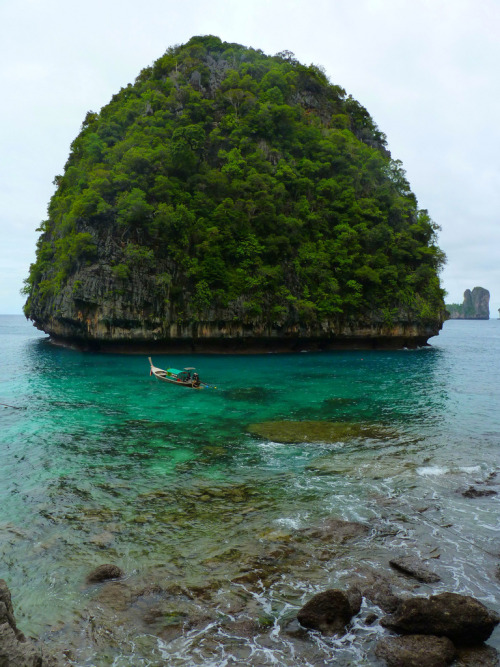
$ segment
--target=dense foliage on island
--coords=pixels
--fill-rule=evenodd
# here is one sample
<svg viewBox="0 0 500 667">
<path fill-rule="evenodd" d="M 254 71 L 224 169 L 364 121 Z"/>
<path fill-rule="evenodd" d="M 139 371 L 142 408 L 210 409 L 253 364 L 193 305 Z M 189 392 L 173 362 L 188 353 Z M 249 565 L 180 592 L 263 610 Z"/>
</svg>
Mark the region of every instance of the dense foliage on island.
<svg viewBox="0 0 500 667">
<path fill-rule="evenodd" d="M 289 51 L 273 56 L 210 36 L 193 38 L 185 45 L 172 47 L 97 113 L 88 111 L 62 174 L 54 178 L 56 189 L 48 208 L 48 218 L 41 225 L 36 258 L 25 285 L 25 314 L 39 324 L 49 317 L 89 319 L 105 302 L 108 321 L 135 309 L 138 318 L 184 324 L 223 319 L 278 328 L 295 324 L 310 327 L 359 319 L 360 314 L 378 312 L 388 325 L 404 315 L 410 321 L 439 321 L 444 305 L 438 274 L 445 257 L 436 244 L 436 225 L 418 204 L 399 161 L 391 158 L 385 138 L 364 107 L 339 86 L 331 84 L 320 66 L 300 64 Z M 147 282 L 139 300 L 131 289 Z"/>
</svg>

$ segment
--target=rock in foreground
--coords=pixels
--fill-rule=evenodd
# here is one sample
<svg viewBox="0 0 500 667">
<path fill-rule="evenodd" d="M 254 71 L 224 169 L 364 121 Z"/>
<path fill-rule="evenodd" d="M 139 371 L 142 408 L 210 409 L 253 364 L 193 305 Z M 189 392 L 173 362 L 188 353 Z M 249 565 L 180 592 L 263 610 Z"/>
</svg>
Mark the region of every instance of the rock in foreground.
<svg viewBox="0 0 500 667">
<path fill-rule="evenodd" d="M 497 614 L 472 597 L 447 592 L 427 598 L 413 598 L 402 601 L 394 613 L 381 619 L 381 624 L 385 627 L 401 634 L 411 634 L 432 635 L 448 637 L 457 645 L 471 646 L 483 643 L 489 638 L 500 619 Z"/>
<path fill-rule="evenodd" d="M 376 646 L 375 653 L 378 658 L 384 660 L 388 667 L 445 667 L 453 662 L 455 654 L 455 647 L 449 638 L 423 635 L 409 635 L 404 637 L 390 637 L 380 640 Z"/>
<path fill-rule="evenodd" d="M 15 621 L 10 592 L 5 581 L 0 578 L 0 667 L 56 667 L 61 664 L 46 651 L 44 647 L 24 637 L 23 633 L 18 629 Z"/>
<path fill-rule="evenodd" d="M 297 614 L 297 618 L 302 626 L 309 629 L 318 630 L 324 634 L 334 634 L 344 632 L 346 625 L 350 622 L 351 618 L 359 612 L 361 607 L 361 596 L 359 592 L 353 589 L 346 592 L 334 589 L 330 589 L 316 595 L 307 602 Z"/>
</svg>

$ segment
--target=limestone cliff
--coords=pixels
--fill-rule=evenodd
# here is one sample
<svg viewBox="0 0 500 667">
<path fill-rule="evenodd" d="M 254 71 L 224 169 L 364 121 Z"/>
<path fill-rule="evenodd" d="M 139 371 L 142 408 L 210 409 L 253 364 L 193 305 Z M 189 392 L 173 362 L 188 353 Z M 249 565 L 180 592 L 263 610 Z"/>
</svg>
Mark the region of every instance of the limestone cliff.
<svg viewBox="0 0 500 667">
<path fill-rule="evenodd" d="M 48 219 L 41 223 L 36 259 L 26 284 L 26 316 L 58 342 L 96 349 L 138 350 L 156 345 L 163 348 L 205 350 L 292 349 L 341 347 L 418 346 L 440 331 L 444 316 L 443 292 L 437 275 L 445 257 L 436 244 L 436 227 L 425 209 L 419 209 L 400 162 L 391 158 L 384 136 L 364 108 L 340 87 L 329 82 L 321 68 L 301 65 L 289 51 L 272 56 L 212 37 L 195 37 L 185 45 L 172 48 L 111 100 L 99 113 L 88 112 L 64 170 L 54 181 L 56 189 L 48 208 Z"/>
<path fill-rule="evenodd" d="M 480 287 L 475 287 L 472 291 L 468 288 L 464 293 L 464 300 L 462 304 L 447 304 L 446 308 L 449 314 L 449 319 L 470 319 L 489 320 L 489 306 L 490 294 L 487 289 Z"/>
</svg>

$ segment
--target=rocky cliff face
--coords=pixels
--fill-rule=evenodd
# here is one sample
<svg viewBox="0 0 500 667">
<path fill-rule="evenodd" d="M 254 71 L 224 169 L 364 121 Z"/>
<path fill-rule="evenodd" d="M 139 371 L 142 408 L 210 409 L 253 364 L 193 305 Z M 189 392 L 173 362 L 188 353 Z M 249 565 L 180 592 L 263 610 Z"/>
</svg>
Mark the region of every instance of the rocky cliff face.
<svg viewBox="0 0 500 667">
<path fill-rule="evenodd" d="M 127 278 L 117 280 L 108 261 L 102 261 L 80 268 L 57 294 L 40 306 L 41 318 L 33 317 L 35 326 L 50 335 L 55 344 L 93 351 L 138 353 L 153 350 L 171 352 L 256 352 L 263 351 L 286 352 L 309 350 L 352 349 L 385 349 L 414 348 L 426 345 L 429 338 L 438 335 L 444 320 L 444 311 L 439 318 L 425 322 L 416 320 L 412 310 L 399 309 L 389 322 L 383 310 L 374 308 L 348 320 L 337 319 L 326 320 L 316 325 L 302 323 L 292 315 L 274 326 L 262 319 L 247 316 L 243 299 L 236 300 L 225 309 L 214 307 L 207 309 L 202 319 L 191 316 L 188 302 L 180 307 L 171 302 L 165 308 L 165 290 L 158 288 L 156 277 L 147 267 L 136 266 Z M 171 271 L 176 285 L 186 284 L 174 265 L 167 262 L 160 268 Z"/>
<path fill-rule="evenodd" d="M 450 304 L 445 306 L 449 314 L 449 319 L 470 319 L 489 320 L 489 306 L 490 294 L 487 289 L 480 287 L 475 287 L 472 291 L 468 289 L 464 292 L 464 299 L 463 304 Z"/>
</svg>

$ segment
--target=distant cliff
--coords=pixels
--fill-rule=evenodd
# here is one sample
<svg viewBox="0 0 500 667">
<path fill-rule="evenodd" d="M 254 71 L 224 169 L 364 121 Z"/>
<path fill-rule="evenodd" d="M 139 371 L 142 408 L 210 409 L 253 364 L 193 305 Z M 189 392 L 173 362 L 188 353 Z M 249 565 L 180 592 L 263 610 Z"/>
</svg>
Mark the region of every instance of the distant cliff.
<svg viewBox="0 0 500 667">
<path fill-rule="evenodd" d="M 472 291 L 468 289 L 464 292 L 464 299 L 463 304 L 447 304 L 446 309 L 449 314 L 449 319 L 470 319 L 489 320 L 489 306 L 490 294 L 487 289 L 480 287 L 475 287 Z"/>
<path fill-rule="evenodd" d="M 186 45 L 173 47 L 118 94 L 98 113 L 88 112 L 70 153 L 64 172 L 53 180 L 56 188 L 41 226 L 36 258 L 25 285 L 25 315 L 60 342 L 98 349 L 181 345 L 195 350 L 262 347 L 301 349 L 314 346 L 420 346 L 440 331 L 445 313 L 439 271 L 445 256 L 435 243 L 437 226 L 418 204 L 399 161 L 391 158 L 385 138 L 364 107 L 326 77 L 321 67 L 301 65 L 287 50 L 273 56 L 210 36 L 192 38 Z"/>
</svg>

